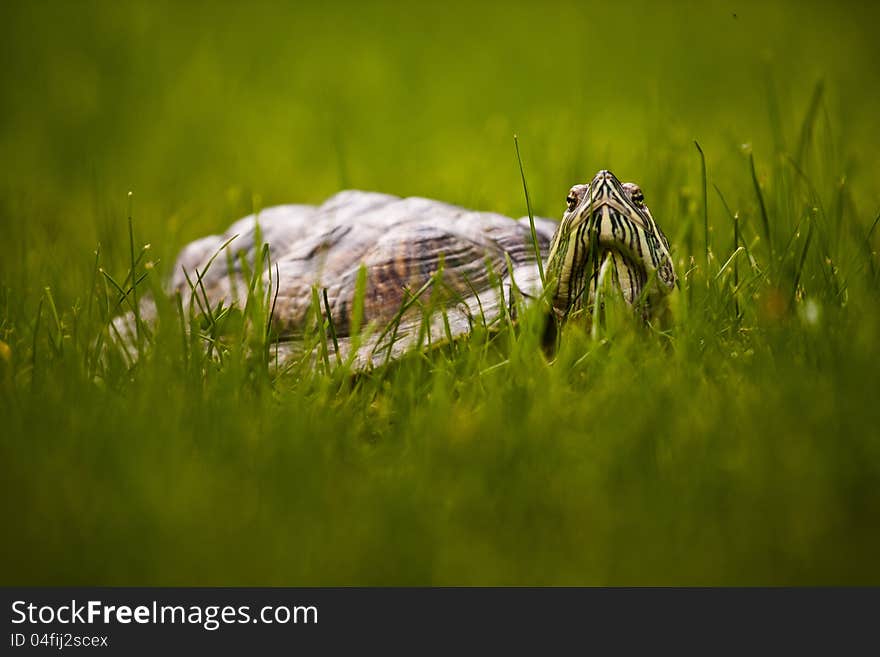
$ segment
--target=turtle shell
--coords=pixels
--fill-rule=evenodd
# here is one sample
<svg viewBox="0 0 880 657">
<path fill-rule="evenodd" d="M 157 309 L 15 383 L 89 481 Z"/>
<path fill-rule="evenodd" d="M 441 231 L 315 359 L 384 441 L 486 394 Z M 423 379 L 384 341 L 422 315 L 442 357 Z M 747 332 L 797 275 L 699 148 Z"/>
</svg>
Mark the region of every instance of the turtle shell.
<svg viewBox="0 0 880 657">
<path fill-rule="evenodd" d="M 475 211 L 430 199 L 351 190 L 338 193 L 319 206 L 287 205 L 272 207 L 235 222 L 224 234 L 202 238 L 184 247 L 175 264 L 170 286 L 186 296 L 190 290 L 187 275 L 193 282 L 200 273 L 210 303 L 244 303 L 247 289 L 241 265 L 243 259 L 251 268 L 258 257 L 258 232 L 269 248 L 269 264 L 262 262 L 264 283 L 275 294 L 274 323 L 279 337 L 291 339 L 301 333 L 309 316 L 313 286 L 326 291 L 332 321 L 342 351 L 348 352 L 351 317 L 360 267 L 366 270 L 363 321 L 371 330 L 355 356 L 357 366 L 368 366 L 400 355 L 418 340 L 436 342 L 469 332 L 476 317 L 491 324 L 515 288 L 527 295 L 539 293 L 541 285 L 528 218 L 513 219 L 496 213 Z M 553 220 L 534 218 L 541 258 L 545 258 L 557 223 Z M 208 262 L 228 240 L 232 258 L 220 254 L 208 268 Z M 429 322 L 425 322 L 424 307 L 444 310 L 428 314 Z M 381 329 L 394 322 L 393 338 Z"/>
</svg>

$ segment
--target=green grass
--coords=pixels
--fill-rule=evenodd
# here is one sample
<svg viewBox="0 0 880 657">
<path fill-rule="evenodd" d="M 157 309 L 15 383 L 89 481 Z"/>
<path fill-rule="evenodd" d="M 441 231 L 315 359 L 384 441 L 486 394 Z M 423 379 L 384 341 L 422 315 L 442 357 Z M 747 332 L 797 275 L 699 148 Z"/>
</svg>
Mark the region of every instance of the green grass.
<svg viewBox="0 0 880 657">
<path fill-rule="evenodd" d="M 11 3 L 0 8 L 0 156 L 0 459 L 2 584 L 879 584 L 880 539 L 880 316 L 878 274 L 880 150 L 875 117 L 880 98 L 875 6 L 790 3 L 719 5 L 499 4 L 404 11 L 396 5 Z M 202 328 L 222 340 L 210 361 L 198 337 L 187 337 L 173 299 L 160 303 L 163 321 L 137 341 L 146 355 L 137 366 L 95 354 L 116 306 L 159 290 L 179 247 L 258 208 L 285 202 L 318 202 L 344 186 L 420 195 L 517 216 L 528 214 L 524 183 L 535 215 L 559 218 L 568 189 L 602 167 L 638 184 L 671 242 L 680 281 L 667 330 L 642 329 L 611 299 L 602 328 L 568 327 L 552 362 L 540 350 L 540 313 L 528 312 L 517 327 L 434 351 L 356 379 L 336 367 L 331 336 L 311 343 L 321 354 L 276 377 L 261 354 L 272 299 L 261 289 L 252 308 L 211 311 Z M 524 179 L 513 142 L 518 133 Z"/>
</svg>

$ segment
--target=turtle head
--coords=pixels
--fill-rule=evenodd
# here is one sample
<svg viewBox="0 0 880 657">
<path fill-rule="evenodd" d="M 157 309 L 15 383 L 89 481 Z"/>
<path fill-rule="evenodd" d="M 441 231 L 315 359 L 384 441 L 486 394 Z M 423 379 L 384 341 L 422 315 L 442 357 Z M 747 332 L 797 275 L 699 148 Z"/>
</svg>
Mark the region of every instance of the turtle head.
<svg viewBox="0 0 880 657">
<path fill-rule="evenodd" d="M 622 183 L 609 170 L 601 170 L 588 183 L 572 186 L 566 198 L 567 207 L 551 244 L 547 268 L 555 285 L 553 305 L 563 318 L 577 310 L 590 309 L 600 283 L 609 275 L 628 303 L 635 304 L 650 296 L 667 293 L 674 288 L 675 278 L 667 239 L 655 222 L 646 204 L 641 188 L 636 183 Z"/>
</svg>

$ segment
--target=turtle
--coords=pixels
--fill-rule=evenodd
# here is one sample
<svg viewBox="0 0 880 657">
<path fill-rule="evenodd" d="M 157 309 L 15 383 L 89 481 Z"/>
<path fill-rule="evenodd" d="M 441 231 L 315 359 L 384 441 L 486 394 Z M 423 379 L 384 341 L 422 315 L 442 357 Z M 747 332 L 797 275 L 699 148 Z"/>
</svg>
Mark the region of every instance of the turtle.
<svg viewBox="0 0 880 657">
<path fill-rule="evenodd" d="M 321 305 L 340 353 L 358 369 L 375 367 L 420 346 L 431 345 L 465 336 L 478 320 L 490 326 L 511 309 L 514 298 L 544 299 L 558 323 L 579 315 L 590 315 L 597 291 L 606 280 L 621 293 L 622 298 L 649 319 L 676 284 L 668 240 L 654 220 L 637 183 L 621 183 L 611 171 L 601 170 L 587 183 L 573 185 L 566 196 L 566 207 L 560 222 L 540 217 L 514 219 L 493 212 L 469 210 L 449 203 L 418 197 L 403 198 L 378 192 L 348 190 L 337 193 L 318 206 L 297 204 L 271 207 L 236 221 L 222 234 L 207 236 L 185 245 L 174 262 L 169 291 L 193 299 L 193 281 L 198 280 L 199 295 L 213 305 L 244 305 L 248 289 L 246 269 L 260 261 L 264 286 L 272 292 L 272 323 L 278 339 L 276 362 L 294 354 L 319 290 L 324 301 Z M 354 340 L 352 333 L 361 333 L 351 323 L 358 302 L 364 327 L 373 327 Z M 268 258 L 260 257 L 261 242 L 268 246 Z M 357 300 L 358 277 L 362 279 L 362 301 Z M 231 249 L 230 257 L 216 257 L 224 249 Z"/>
</svg>

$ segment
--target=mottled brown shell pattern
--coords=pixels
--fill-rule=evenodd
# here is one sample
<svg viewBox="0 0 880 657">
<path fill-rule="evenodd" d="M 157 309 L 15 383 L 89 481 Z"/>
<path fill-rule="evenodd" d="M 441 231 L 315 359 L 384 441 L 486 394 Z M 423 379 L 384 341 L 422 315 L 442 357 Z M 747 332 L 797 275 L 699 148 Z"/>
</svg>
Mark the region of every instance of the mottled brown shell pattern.
<svg viewBox="0 0 880 657">
<path fill-rule="evenodd" d="M 403 198 L 374 192 L 346 191 L 336 194 L 320 206 L 292 205 L 273 207 L 235 222 L 224 234 L 203 238 L 185 247 L 175 263 L 171 287 L 187 295 L 189 289 L 184 270 L 195 280 L 195 275 L 227 240 L 238 234 L 228 247 L 233 252 L 233 271 L 229 271 L 226 257 L 219 256 L 203 278 L 211 302 L 242 303 L 246 288 L 237 262 L 241 253 L 252 263 L 257 250 L 255 225 L 258 220 L 263 241 L 269 244 L 273 273 L 276 264 L 279 281 L 275 315 L 279 335 L 295 336 L 300 330 L 311 306 L 311 287 L 326 288 L 337 336 L 347 336 L 359 269 L 366 266 L 367 282 L 363 322 L 381 326 L 392 320 L 409 294 L 421 288 L 442 267 L 442 290 L 432 287 L 419 300 L 430 304 L 432 294 L 465 301 L 464 306 L 477 305 L 471 297 L 493 291 L 493 277 L 509 283 L 508 258 L 514 269 L 526 273 L 515 278 L 522 289 L 536 291 L 537 276 L 530 270 L 537 269 L 528 218 L 516 220 L 494 213 L 473 211 L 442 202 L 421 198 Z M 536 229 L 542 257 L 546 254 L 557 223 L 547 219 L 536 218 Z M 467 330 L 467 324 L 456 328 L 457 334 Z M 263 274 L 267 285 L 271 274 Z"/>
</svg>

